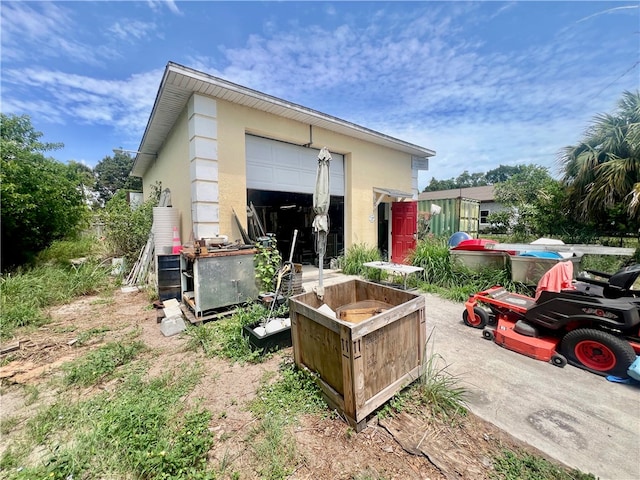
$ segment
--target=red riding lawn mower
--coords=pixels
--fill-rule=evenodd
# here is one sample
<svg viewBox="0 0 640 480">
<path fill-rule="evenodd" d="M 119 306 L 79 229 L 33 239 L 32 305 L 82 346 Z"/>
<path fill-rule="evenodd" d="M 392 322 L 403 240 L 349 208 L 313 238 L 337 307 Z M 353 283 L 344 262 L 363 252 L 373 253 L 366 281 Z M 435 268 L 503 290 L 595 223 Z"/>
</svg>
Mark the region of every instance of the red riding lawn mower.
<svg viewBox="0 0 640 480">
<path fill-rule="evenodd" d="M 483 337 L 509 349 L 536 359 L 552 363 L 563 368 L 567 363 L 600 375 L 622 378 L 628 378 L 627 370 L 640 354 L 640 290 L 634 289 L 634 284 L 640 274 L 640 263 L 624 268 L 613 274 L 586 270 L 588 274 L 596 275 L 600 280 L 580 276 L 571 283 L 572 267 L 571 262 L 558 262 L 539 282 L 536 298 L 506 291 L 503 287 L 496 286 L 471 296 L 465 304 L 463 320 L 466 325 L 483 330 Z M 550 276 L 557 275 L 563 269 L 571 274 L 565 282 L 556 282 L 556 286 L 568 287 L 545 290 L 541 287 Z"/>
</svg>

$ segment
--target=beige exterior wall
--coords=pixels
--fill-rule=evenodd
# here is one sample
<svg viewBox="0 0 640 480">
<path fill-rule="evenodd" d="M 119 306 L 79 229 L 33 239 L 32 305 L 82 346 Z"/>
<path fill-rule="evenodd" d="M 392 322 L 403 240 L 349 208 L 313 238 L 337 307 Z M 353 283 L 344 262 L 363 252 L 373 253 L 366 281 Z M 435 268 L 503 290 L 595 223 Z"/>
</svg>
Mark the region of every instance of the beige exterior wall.
<svg viewBox="0 0 640 480">
<path fill-rule="evenodd" d="M 183 243 L 189 240 L 191 228 L 191 202 L 189 168 L 188 164 L 189 146 L 187 115 L 185 108 L 171 131 L 151 168 L 146 172 L 143 178 L 143 190 L 145 198 L 149 197 L 153 191 L 152 186 L 157 182 L 161 182 L 162 189 L 169 188 L 171 194 L 172 206 L 180 210 L 180 237 Z"/>
<path fill-rule="evenodd" d="M 403 153 L 314 127 L 312 135 L 312 147 L 319 149 L 326 146 L 332 151 L 345 155 L 345 248 L 355 243 L 366 243 L 372 246 L 377 246 L 377 212 L 374 206 L 373 187 L 395 189 L 410 192 L 412 187 L 411 155 Z M 310 139 L 309 125 L 216 99 L 219 220 L 220 234 L 227 235 L 231 241 L 241 238 L 232 211 L 236 212 L 246 229 L 246 170 L 245 137 L 247 133 L 301 145 L 308 143 Z M 171 188 L 173 203 L 181 212 L 183 242 L 188 240 L 191 222 L 191 204 L 189 165 L 189 135 L 187 129 L 188 120 L 185 108 L 158 157 L 156 164 L 144 175 L 145 186 L 161 178 L 164 186 Z"/>
</svg>

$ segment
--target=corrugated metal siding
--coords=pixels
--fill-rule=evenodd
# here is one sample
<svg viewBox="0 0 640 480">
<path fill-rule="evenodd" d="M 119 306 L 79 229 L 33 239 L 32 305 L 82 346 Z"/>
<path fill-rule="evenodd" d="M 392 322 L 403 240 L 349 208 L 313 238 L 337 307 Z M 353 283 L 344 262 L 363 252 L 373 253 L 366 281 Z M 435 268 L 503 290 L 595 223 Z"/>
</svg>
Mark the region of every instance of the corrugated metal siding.
<svg viewBox="0 0 640 480">
<path fill-rule="evenodd" d="M 419 214 L 430 211 L 432 204 L 439 206 L 442 211 L 437 215 L 432 215 L 430 222 L 430 232 L 434 235 L 451 235 L 459 231 L 464 231 L 473 237 L 477 237 L 479 220 L 480 202 L 476 200 L 461 198 L 449 198 L 445 199 L 422 200 L 418 201 L 418 210 Z"/>
</svg>

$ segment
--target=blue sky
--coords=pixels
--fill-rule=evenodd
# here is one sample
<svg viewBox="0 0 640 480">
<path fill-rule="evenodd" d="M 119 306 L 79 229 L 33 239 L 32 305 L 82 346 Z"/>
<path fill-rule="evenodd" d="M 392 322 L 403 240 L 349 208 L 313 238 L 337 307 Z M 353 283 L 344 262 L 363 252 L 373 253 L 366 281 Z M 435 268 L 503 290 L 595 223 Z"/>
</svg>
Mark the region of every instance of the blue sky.
<svg viewBox="0 0 640 480">
<path fill-rule="evenodd" d="M 597 113 L 612 113 L 623 91 L 640 89 L 640 5 L 637 1 L 541 2 L 237 2 L 181 1 L 19 2 L 1 1 L 1 106 L 4 114 L 29 114 L 36 129 L 45 133 L 44 141 L 63 142 L 66 148 L 50 154 L 59 161 L 75 160 L 93 166 L 116 148 L 137 150 L 167 62 L 172 61 L 432 149 L 438 153 L 418 179 L 421 190 L 433 176 L 440 180 L 458 176 L 465 170 L 483 173 L 498 166 L 531 163 L 548 167 L 552 174 L 558 175 L 557 154 L 562 147 L 577 143 Z"/>
</svg>

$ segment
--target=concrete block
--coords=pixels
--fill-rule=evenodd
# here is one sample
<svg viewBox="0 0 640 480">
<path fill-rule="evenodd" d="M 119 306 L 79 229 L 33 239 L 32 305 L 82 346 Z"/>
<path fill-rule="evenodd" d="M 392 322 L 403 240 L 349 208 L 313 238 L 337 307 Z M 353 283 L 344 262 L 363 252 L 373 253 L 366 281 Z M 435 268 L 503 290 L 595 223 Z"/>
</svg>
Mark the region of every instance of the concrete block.
<svg viewBox="0 0 640 480">
<path fill-rule="evenodd" d="M 160 329 L 165 337 L 172 336 L 181 332 L 186 329 L 186 325 L 183 319 L 182 315 L 175 315 L 175 316 L 164 318 L 161 323 Z"/>
</svg>

